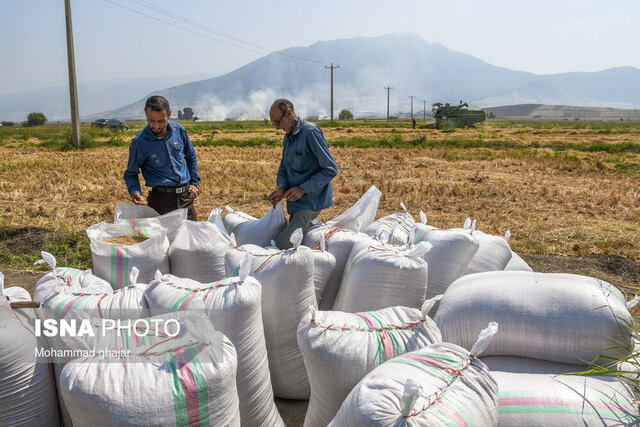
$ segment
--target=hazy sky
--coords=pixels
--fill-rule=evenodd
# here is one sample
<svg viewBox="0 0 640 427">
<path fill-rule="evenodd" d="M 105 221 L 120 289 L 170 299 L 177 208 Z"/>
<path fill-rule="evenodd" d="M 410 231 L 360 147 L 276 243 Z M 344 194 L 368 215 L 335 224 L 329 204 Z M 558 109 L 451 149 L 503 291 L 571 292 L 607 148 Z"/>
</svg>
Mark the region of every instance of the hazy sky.
<svg viewBox="0 0 640 427">
<path fill-rule="evenodd" d="M 452 50 L 467 53 L 494 65 L 541 74 L 575 71 L 597 71 L 618 66 L 640 67 L 640 1 L 544 0 L 450 0 L 446 1 L 404 0 L 394 2 L 377 0 L 268 1 L 210 0 L 71 0 L 77 76 L 79 82 L 140 78 L 152 76 L 215 75 L 225 73 L 274 51 L 294 46 L 306 46 L 319 41 L 402 32 L 416 33 L 429 43 L 439 43 Z M 3 3 L 0 15 L 0 38 L 2 42 L 0 74 L 0 95 L 68 84 L 65 26 L 64 0 L 11 0 Z"/>
</svg>

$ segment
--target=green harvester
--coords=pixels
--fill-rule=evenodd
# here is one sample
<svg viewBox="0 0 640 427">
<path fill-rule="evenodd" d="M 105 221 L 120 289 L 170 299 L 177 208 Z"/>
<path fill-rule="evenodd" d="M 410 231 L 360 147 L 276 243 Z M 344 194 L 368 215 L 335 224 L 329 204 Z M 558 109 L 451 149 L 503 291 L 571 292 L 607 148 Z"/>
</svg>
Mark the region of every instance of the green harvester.
<svg viewBox="0 0 640 427">
<path fill-rule="evenodd" d="M 436 121 L 433 126 L 437 129 L 442 129 L 446 127 L 453 127 L 458 128 L 471 127 L 475 128 L 475 123 L 481 122 L 486 120 L 486 112 L 483 110 L 471 110 L 467 108 L 468 104 L 460 101 L 460 104 L 456 106 L 452 106 L 448 103 L 436 103 L 432 105 L 433 116 Z"/>
</svg>

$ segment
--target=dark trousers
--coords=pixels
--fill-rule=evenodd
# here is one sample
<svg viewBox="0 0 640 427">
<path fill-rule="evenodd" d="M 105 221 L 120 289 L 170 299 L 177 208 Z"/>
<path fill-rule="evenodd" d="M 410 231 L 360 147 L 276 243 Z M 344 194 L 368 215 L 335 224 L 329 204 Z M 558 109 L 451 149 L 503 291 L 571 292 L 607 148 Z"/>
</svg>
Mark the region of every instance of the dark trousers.
<svg viewBox="0 0 640 427">
<path fill-rule="evenodd" d="M 197 221 L 197 217 L 195 209 L 193 205 L 194 199 L 188 196 L 188 192 L 180 193 L 181 194 L 174 193 L 155 191 L 152 189 L 147 198 L 148 206 L 154 209 L 161 215 L 174 211 L 178 209 L 187 208 L 188 210 L 187 220 Z"/>
</svg>

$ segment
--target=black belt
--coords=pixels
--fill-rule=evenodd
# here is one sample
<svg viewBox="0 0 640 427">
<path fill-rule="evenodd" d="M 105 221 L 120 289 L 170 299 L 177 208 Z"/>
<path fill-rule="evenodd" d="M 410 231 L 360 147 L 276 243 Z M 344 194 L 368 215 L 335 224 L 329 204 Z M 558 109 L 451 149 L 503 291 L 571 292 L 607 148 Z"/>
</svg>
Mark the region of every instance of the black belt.
<svg viewBox="0 0 640 427">
<path fill-rule="evenodd" d="M 188 191 L 189 185 L 190 184 L 185 184 L 185 185 L 177 187 L 158 186 L 152 187 L 152 190 L 157 191 L 163 192 L 180 194 Z"/>
</svg>

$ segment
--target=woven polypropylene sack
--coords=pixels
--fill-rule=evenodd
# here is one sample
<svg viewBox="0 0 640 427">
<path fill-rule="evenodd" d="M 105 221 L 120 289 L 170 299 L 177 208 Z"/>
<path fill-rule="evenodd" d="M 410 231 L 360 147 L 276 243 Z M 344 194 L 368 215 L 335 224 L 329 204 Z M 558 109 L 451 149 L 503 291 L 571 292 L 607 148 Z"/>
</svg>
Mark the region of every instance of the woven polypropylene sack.
<svg viewBox="0 0 640 427">
<path fill-rule="evenodd" d="M 80 270 L 75 268 L 65 267 L 54 267 L 37 281 L 34 288 L 34 300 L 43 302 L 45 298 L 60 291 L 60 287 L 63 286 L 67 288 L 68 293 L 107 293 L 113 291 L 111 285 L 106 281 L 92 274 L 90 270 Z"/>
<path fill-rule="evenodd" d="M 533 271 L 533 270 L 526 261 L 525 261 L 516 253 L 512 251 L 512 255 L 504 270 L 509 271 Z"/>
<path fill-rule="evenodd" d="M 383 232 L 389 233 L 388 243 L 398 245 L 403 245 L 409 243 L 409 238 L 412 228 L 415 224 L 415 221 L 409 212 L 402 212 L 385 216 L 373 222 L 364 229 L 364 233 L 372 237 L 376 235 L 379 230 Z"/>
<path fill-rule="evenodd" d="M 346 264 L 354 243 L 361 239 L 370 239 L 365 233 L 345 229 L 338 227 L 331 227 L 323 224 L 311 227 L 307 231 L 304 236 L 302 244 L 313 249 L 319 249 L 323 240 L 326 250 L 334 256 L 336 260 L 336 265 L 326 285 L 322 298 L 319 302 L 319 308 L 323 310 L 331 310 L 339 290 Z"/>
<path fill-rule="evenodd" d="M 178 230 L 187 219 L 188 211 L 186 208 L 178 209 L 163 215 L 158 214 L 154 209 L 148 206 L 129 204 L 117 204 L 114 216 L 114 224 L 127 224 L 133 227 L 162 227 L 167 228 L 167 237 L 171 243 L 174 239 Z"/>
<path fill-rule="evenodd" d="M 240 401 L 240 412 L 243 425 L 250 426 L 256 425 L 273 426 L 284 425 L 275 405 L 269 370 L 262 317 L 261 302 L 262 286 L 254 277 L 248 277 L 242 282 L 239 277 L 231 277 L 215 282 L 206 284 L 165 274 L 160 280 L 152 282 L 147 289 L 146 295 L 152 314 L 159 314 L 188 309 L 199 297 L 203 300 L 205 313 L 209 318 L 215 329 L 225 334 L 235 346 L 238 360 L 238 370 L 236 378 L 237 388 Z"/>
<path fill-rule="evenodd" d="M 326 223 L 328 226 L 335 227 L 357 231 L 357 224 L 360 223 L 363 229 L 372 223 L 375 219 L 381 195 L 381 192 L 373 185 L 355 204 L 336 217 Z"/>
<path fill-rule="evenodd" d="M 370 372 L 348 395 L 330 426 L 334 427 L 377 426 L 424 426 L 463 425 L 496 426 L 498 422 L 498 388 L 487 367 L 465 349 L 450 343 L 436 343 L 392 359 Z"/>
<path fill-rule="evenodd" d="M 124 358 L 90 356 L 78 358 L 65 365 L 60 375 L 60 389 L 74 425 L 110 426 L 117 425 L 189 425 L 240 426 L 239 404 L 235 380 L 237 364 L 235 351 L 230 341 L 223 336 L 221 361 L 215 358 L 213 344 L 190 342 L 173 348 L 156 351 L 160 355 L 149 361 L 149 353 L 155 350 L 152 346 L 138 347 Z"/>
<path fill-rule="evenodd" d="M 474 229 L 472 233 L 477 240 L 479 244 L 478 250 L 470 261 L 465 274 L 471 274 L 492 271 L 498 271 L 505 270 L 505 268 L 512 257 L 512 252 L 506 238 L 502 236 L 489 234 Z"/>
<path fill-rule="evenodd" d="M 136 266 L 139 270 L 139 282 L 147 283 L 153 280 L 156 271 L 169 274 L 170 268 L 168 255 L 169 241 L 166 235 L 168 229 L 157 227 L 132 227 L 127 224 L 108 224 L 103 222 L 89 227 L 86 232 L 91 242 L 91 246 L 94 274 L 110 283 L 113 289 L 119 289 L 128 282 L 128 278 L 132 268 Z M 130 245 L 104 242 L 107 240 L 126 236 L 133 237 L 143 237 L 148 239 L 139 243 Z"/>
<path fill-rule="evenodd" d="M 336 259 L 334 255 L 329 252 L 318 249 L 311 252 L 314 259 L 314 285 L 317 305 L 319 304 L 323 297 L 326 288 L 336 267 Z"/>
<path fill-rule="evenodd" d="M 428 242 L 433 246 L 423 257 L 429 266 L 429 283 L 427 291 L 427 298 L 431 298 L 444 293 L 451 283 L 465 274 L 469 263 L 479 248 L 479 243 L 468 231 L 439 229 L 435 227 L 422 224 L 416 224 L 413 229 L 413 243 Z"/>
<path fill-rule="evenodd" d="M 307 375 L 302 355 L 297 343 L 297 328 L 301 320 L 308 312 L 310 306 L 316 306 L 314 283 L 314 262 L 311 249 L 301 246 L 297 248 L 286 250 L 265 249 L 254 245 L 246 245 L 227 253 L 226 260 L 227 274 L 236 276 L 240 265 L 248 253 L 251 258 L 251 266 L 250 275 L 256 278 L 262 285 L 262 314 L 270 374 L 275 396 L 288 399 L 309 399 L 310 391 Z"/>
<path fill-rule="evenodd" d="M 393 306 L 421 307 L 425 300 L 427 291 L 428 271 L 427 261 L 419 257 L 411 257 L 411 251 L 401 251 L 382 246 L 370 246 L 356 255 L 350 265 L 346 267 L 340 289 L 332 309 L 350 312 L 365 311 L 371 311 Z"/>
<path fill-rule="evenodd" d="M 266 215 L 259 219 L 240 211 L 236 211 L 227 206 L 228 213 L 223 217 L 223 222 L 229 235 L 234 233 L 238 247 L 245 244 L 254 244 L 262 247 L 269 246 L 272 240 L 275 241 L 278 235 L 286 226 L 287 222 L 282 202 L 280 202 L 275 207 L 271 207 Z"/>
<path fill-rule="evenodd" d="M 519 357 L 490 356 L 480 358 L 490 368 L 491 374 L 498 384 L 499 414 L 499 425 L 524 427 L 545 426 L 640 425 L 640 419 L 637 402 L 634 402 L 634 394 L 632 386 L 615 376 L 593 375 L 573 375 L 573 373 L 585 371 L 584 366 L 564 364 Z"/>
<path fill-rule="evenodd" d="M 50 364 L 45 357 L 39 357 L 36 351 L 39 347 L 34 331 L 34 319 L 33 310 L 27 309 L 12 309 L 4 294 L 0 283 L 0 353 L 0 425 L 10 426 L 60 425 L 60 415 L 57 402 L 57 396 Z"/>
<path fill-rule="evenodd" d="M 441 341 L 441 335 L 434 322 L 429 318 L 424 316 L 419 309 L 403 307 L 390 307 L 379 311 L 362 313 L 348 313 L 333 311 L 312 311 L 298 326 L 298 343 L 302 351 L 311 387 L 311 395 L 304 423 L 306 427 L 324 427 L 333 419 L 347 395 L 365 375 L 386 361 L 405 353 Z"/>
<path fill-rule="evenodd" d="M 168 254 L 170 263 L 171 274 L 184 278 L 188 278 L 205 283 L 226 279 L 224 261 L 225 253 L 233 248 L 229 236 L 213 223 L 209 222 L 197 222 L 186 220 L 178 231 L 175 238 L 171 244 Z"/>
<path fill-rule="evenodd" d="M 485 355 L 518 356 L 574 364 L 603 363 L 607 360 L 595 360 L 600 356 L 625 357 L 633 346 L 631 335 L 633 328 L 633 319 L 626 308 L 624 296 L 613 286 L 606 282 L 590 277 L 566 274 L 538 273 L 515 271 L 498 271 L 463 276 L 451 285 L 444 295 L 434 319 L 442 332 L 443 340 L 469 348 L 474 343 L 482 324 L 494 321 L 500 325 L 500 331 L 485 351 Z"/>
<path fill-rule="evenodd" d="M 31 296 L 27 290 L 21 287 L 15 286 L 11 286 L 13 287 L 8 287 L 4 289 L 4 296 L 11 302 L 24 302 L 32 300 Z"/>
</svg>

